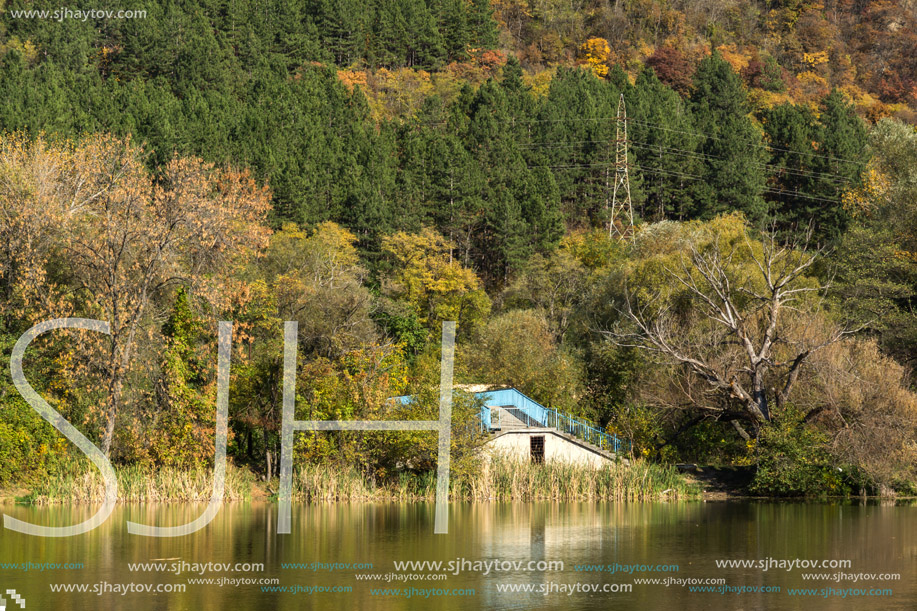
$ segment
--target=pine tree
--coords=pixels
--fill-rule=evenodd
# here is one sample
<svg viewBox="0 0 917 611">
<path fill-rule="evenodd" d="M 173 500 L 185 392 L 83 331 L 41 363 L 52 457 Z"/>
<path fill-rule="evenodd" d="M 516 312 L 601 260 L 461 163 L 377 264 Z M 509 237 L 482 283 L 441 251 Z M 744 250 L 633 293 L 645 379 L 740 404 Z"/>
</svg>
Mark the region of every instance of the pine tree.
<svg viewBox="0 0 917 611">
<path fill-rule="evenodd" d="M 770 186 L 774 191 L 768 195 L 773 217 L 785 229 L 806 229 L 825 203 L 815 200 L 813 173 L 816 150 L 815 145 L 818 138 L 818 127 L 815 116 L 808 107 L 786 103 L 769 109 L 763 113 L 762 120 L 766 135 L 773 152 L 770 167 Z"/>
<path fill-rule="evenodd" d="M 437 70 L 445 66 L 447 55 L 444 36 L 438 25 L 438 18 L 425 3 L 419 3 L 411 1 L 408 5 L 408 27 L 411 34 L 407 44 L 406 65 L 419 67 L 428 70 Z"/>
<path fill-rule="evenodd" d="M 559 68 L 551 83 L 548 94 L 538 110 L 533 144 L 526 152 L 530 166 L 551 168 L 559 190 L 560 205 L 568 224 L 583 226 L 601 225 L 606 222 L 607 208 L 613 179 L 615 120 L 619 91 L 612 83 L 597 79 L 590 70 Z"/>
<path fill-rule="evenodd" d="M 764 112 L 762 117 L 768 141 L 772 148 L 771 187 L 782 192 L 769 195 L 776 218 L 787 229 L 806 230 L 811 223 L 817 239 L 830 241 L 838 238 L 848 225 L 849 217 L 841 201 L 843 192 L 856 186 L 859 182 L 866 139 L 865 128 L 841 93 L 834 91 L 822 100 L 821 111 L 818 116 L 807 106 L 781 105 Z"/>
<path fill-rule="evenodd" d="M 865 166 L 867 135 L 864 123 L 855 113 L 854 108 L 840 91 L 835 89 L 822 100 L 819 117 L 819 136 L 818 154 L 812 168 L 818 173 L 811 188 L 817 196 L 837 201 L 822 203 L 816 221 L 821 235 L 828 239 L 838 238 L 849 222 L 849 216 L 840 202 L 842 193 L 846 190 L 855 188 L 859 183 Z"/>
<path fill-rule="evenodd" d="M 430 99 L 415 121 L 401 129 L 398 180 L 398 193 L 403 196 L 402 228 L 416 233 L 424 226 L 433 226 L 454 245 L 453 256 L 465 266 L 471 266 L 473 239 L 478 233 L 483 213 L 482 186 L 485 181 L 482 170 L 456 133 L 465 121 L 452 122 L 438 101 Z"/>
<path fill-rule="evenodd" d="M 496 24 L 493 17 L 493 10 L 490 0 L 470 0 L 466 5 L 468 12 L 468 21 L 472 34 L 471 40 L 469 42 L 470 46 L 479 49 L 491 49 L 497 46 L 498 42 L 498 34 Z"/>
<path fill-rule="evenodd" d="M 697 151 L 704 156 L 703 169 L 699 180 L 695 181 L 695 206 L 694 215 L 700 218 L 710 218 L 724 212 L 735 210 L 743 212 L 750 221 L 756 222 L 765 218 L 766 206 L 762 196 L 765 184 L 764 166 L 767 156 L 758 130 L 750 119 L 746 93 L 739 77 L 717 51 L 701 61 L 694 77 L 694 89 L 690 99 L 697 132 L 703 139 Z"/>
<path fill-rule="evenodd" d="M 410 0 L 380 0 L 374 5 L 375 18 L 372 24 L 372 41 L 369 47 L 369 59 L 371 64 L 391 68 L 397 68 L 407 65 L 406 52 L 412 38 L 417 34 L 410 29 L 408 13 L 411 11 Z"/>
<path fill-rule="evenodd" d="M 503 81 L 498 83 L 492 79 L 481 86 L 470 101 L 467 128 L 464 134 L 465 145 L 480 168 L 483 180 L 478 191 L 483 207 L 482 224 L 479 233 L 475 236 L 474 259 L 490 282 L 503 283 L 537 249 L 557 240 L 557 190 L 551 175 L 541 172 L 536 177 L 521 151 L 529 142 L 530 124 L 512 113 L 531 102 L 515 66 L 509 63 Z"/>
<path fill-rule="evenodd" d="M 472 37 L 472 31 L 463 0 L 431 0 L 430 7 L 432 14 L 438 16 L 439 22 L 438 28 L 442 34 L 444 50 L 446 54 L 446 61 L 462 61 L 468 58 L 468 45 Z"/>
<path fill-rule="evenodd" d="M 368 32 L 368 19 L 374 16 L 374 11 L 367 15 L 366 2 L 362 0 L 314 0 L 314 21 L 322 37 L 323 46 L 330 51 L 337 65 L 348 66 L 365 57 L 367 52 L 365 43 Z"/>
<path fill-rule="evenodd" d="M 631 175 L 642 178 L 640 189 L 642 197 L 634 197 L 635 204 L 642 204 L 639 211 L 640 217 L 656 220 L 668 219 L 685 220 L 691 209 L 691 197 L 695 187 L 695 177 L 703 171 L 702 159 L 696 151 L 700 138 L 695 135 L 690 110 L 679 94 L 662 83 L 656 76 L 653 68 L 647 67 L 638 75 L 633 93 L 628 101 L 628 131 L 630 160 L 633 167 Z"/>
</svg>

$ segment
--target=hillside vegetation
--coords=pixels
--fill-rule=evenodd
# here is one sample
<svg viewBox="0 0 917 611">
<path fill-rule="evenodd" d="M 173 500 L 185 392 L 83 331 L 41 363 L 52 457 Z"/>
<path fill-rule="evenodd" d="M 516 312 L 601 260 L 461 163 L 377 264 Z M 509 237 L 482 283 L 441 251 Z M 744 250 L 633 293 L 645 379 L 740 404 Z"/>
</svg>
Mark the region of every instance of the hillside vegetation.
<svg viewBox="0 0 917 611">
<path fill-rule="evenodd" d="M 651 460 L 757 465 L 756 490 L 772 495 L 914 490 L 917 404 L 908 372 L 916 356 L 917 160 L 914 7 L 910 2 L 790 3 L 449 0 L 137 3 L 144 19 L 36 18 L 20 10 L 60 10 L 48 2 L 5 1 L 0 8 L 0 345 L 4 372 L 15 340 L 35 322 L 70 315 L 111 321 L 110 337 L 70 330 L 35 342 L 25 363 L 29 381 L 62 414 L 121 465 L 198 471 L 213 459 L 217 320 L 235 320 L 230 418 L 232 458 L 271 478 L 278 465 L 283 321 L 299 321 L 298 418 L 431 418 L 436 412 L 440 324 L 458 321 L 457 380 L 515 386 L 542 403 L 588 418 L 634 440 L 635 452 Z M 354 468 L 368 481 L 392 482 L 433 468 L 436 440 L 423 433 L 322 433 L 297 436 L 297 461 Z M 0 378 L 0 484 L 30 482 L 72 461 L 74 450 L 21 401 L 8 376 Z M 626 102 L 629 175 L 636 227 L 610 226 L 620 100 Z M 462 478 L 476 472 L 473 449 L 481 440 L 471 396 L 456 399 L 455 471 Z M 395 407 L 386 398 L 417 393 L 421 401 Z"/>
</svg>

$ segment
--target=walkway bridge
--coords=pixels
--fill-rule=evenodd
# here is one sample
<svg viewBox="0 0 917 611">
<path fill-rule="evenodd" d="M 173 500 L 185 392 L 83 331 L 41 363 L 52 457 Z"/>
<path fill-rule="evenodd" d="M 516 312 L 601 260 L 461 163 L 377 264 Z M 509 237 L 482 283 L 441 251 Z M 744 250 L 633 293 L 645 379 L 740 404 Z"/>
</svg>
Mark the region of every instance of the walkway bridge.
<svg viewBox="0 0 917 611">
<path fill-rule="evenodd" d="M 618 453 L 630 451 L 631 445 L 629 440 L 623 439 L 588 420 L 572 416 L 560 411 L 543 406 L 514 388 L 475 392 L 475 398 L 482 399 L 484 404 L 481 408 L 480 420 L 485 431 L 493 433 L 532 428 L 546 428 L 553 429 L 581 440 L 606 452 Z"/>
<path fill-rule="evenodd" d="M 482 401 L 480 416 L 481 425 L 485 432 L 498 435 L 509 432 L 533 431 L 550 429 L 566 436 L 574 438 L 606 454 L 616 454 L 631 451 L 631 441 L 623 439 L 586 419 L 575 417 L 560 411 L 543 406 L 514 388 L 497 389 L 469 393 Z M 392 398 L 404 404 L 412 402 L 415 397 L 408 395 Z"/>
</svg>

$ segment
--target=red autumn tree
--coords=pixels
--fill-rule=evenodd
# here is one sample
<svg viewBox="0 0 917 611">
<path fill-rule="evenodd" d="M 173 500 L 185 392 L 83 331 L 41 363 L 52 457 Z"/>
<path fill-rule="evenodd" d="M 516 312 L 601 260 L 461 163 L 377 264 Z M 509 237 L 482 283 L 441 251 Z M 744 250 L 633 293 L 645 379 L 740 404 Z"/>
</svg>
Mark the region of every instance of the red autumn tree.
<svg viewBox="0 0 917 611">
<path fill-rule="evenodd" d="M 694 67 L 685 55 L 680 51 L 671 47 L 658 47 L 646 61 L 647 65 L 651 66 L 660 80 L 683 96 L 687 96 L 690 92 Z"/>
</svg>

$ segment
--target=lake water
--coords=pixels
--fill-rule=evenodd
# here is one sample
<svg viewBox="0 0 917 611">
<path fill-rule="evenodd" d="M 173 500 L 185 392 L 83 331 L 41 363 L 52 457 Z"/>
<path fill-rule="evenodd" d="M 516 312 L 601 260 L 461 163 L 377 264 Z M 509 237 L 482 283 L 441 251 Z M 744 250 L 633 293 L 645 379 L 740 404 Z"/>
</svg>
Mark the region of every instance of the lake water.
<svg viewBox="0 0 917 611">
<path fill-rule="evenodd" d="M 806 504 L 741 502 L 688 502 L 680 503 L 526 503 L 452 504 L 449 535 L 433 535 L 433 506 L 428 504 L 349 504 L 294 506 L 292 535 L 276 535 L 276 505 L 266 503 L 226 504 L 208 528 L 183 538 L 159 539 L 128 535 L 126 520 L 157 525 L 181 524 L 197 517 L 201 505 L 121 505 L 104 525 L 85 535 L 63 539 L 35 538 L 4 530 L 0 534 L 0 594 L 12 588 L 27 602 L 27 609 L 104 610 L 340 609 L 536 609 L 835 610 L 861 608 L 880 610 L 917 610 L 917 507 L 891 504 Z M 3 504 L 3 513 L 43 525 L 65 525 L 87 519 L 91 508 L 41 508 Z M 432 578 L 448 571 L 426 567 L 397 571 L 395 561 L 457 561 L 459 569 L 441 580 Z M 194 563 L 263 563 L 264 570 L 203 571 Z M 844 568 L 778 568 L 780 561 L 851 561 Z M 717 568 L 716 560 L 765 561 L 771 568 Z M 123 584 L 155 588 L 184 587 L 185 592 L 118 593 Z M 83 563 L 82 568 L 22 569 L 22 563 Z M 163 562 L 165 570 L 132 571 L 129 563 Z M 85 586 L 89 592 L 51 592 L 60 584 Z M 678 585 L 686 580 L 725 580 L 725 584 Z M 368 565 L 360 569 L 328 566 L 336 563 Z M 241 583 L 237 580 L 278 580 L 275 584 Z M 502 563 L 489 571 L 472 563 Z M 325 565 L 305 568 L 283 567 L 290 563 Z M 301 592 L 276 592 L 279 587 L 300 587 Z M 876 579 L 879 574 L 899 574 L 901 579 Z M 819 579 L 804 580 L 803 574 L 823 574 Z M 502 570 L 514 562 L 521 562 L 521 569 Z M 564 563 L 548 569 L 538 561 Z M 615 564 L 637 569 L 611 571 Z M 699 586 L 715 589 L 711 592 L 690 591 Z M 209 584 L 189 582 L 195 579 L 213 579 Z"/>
</svg>

